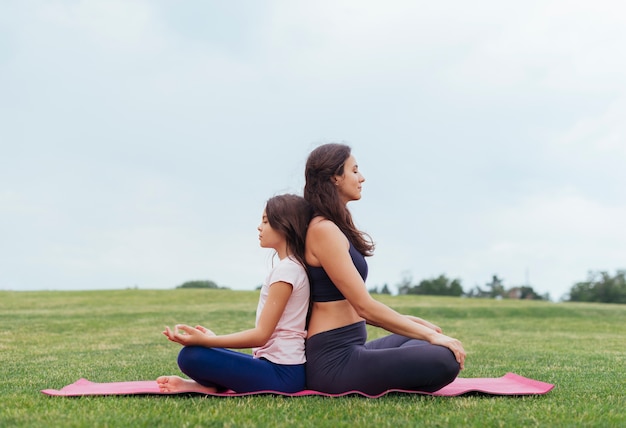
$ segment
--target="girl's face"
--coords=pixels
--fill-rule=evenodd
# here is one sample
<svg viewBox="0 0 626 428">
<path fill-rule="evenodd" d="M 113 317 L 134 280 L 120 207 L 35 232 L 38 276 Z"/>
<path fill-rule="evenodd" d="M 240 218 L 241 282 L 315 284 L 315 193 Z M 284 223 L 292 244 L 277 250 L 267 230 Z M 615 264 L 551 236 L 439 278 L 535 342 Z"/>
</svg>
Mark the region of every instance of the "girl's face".
<svg viewBox="0 0 626 428">
<path fill-rule="evenodd" d="M 260 246 L 264 248 L 272 248 L 278 251 L 282 249 L 285 245 L 286 241 L 284 236 L 278 231 L 272 228 L 267 218 L 266 213 L 264 209 L 262 217 L 262 220 L 260 224 L 257 228 L 259 232 L 259 236 Z"/>
<path fill-rule="evenodd" d="M 340 199 L 345 203 L 352 201 L 359 200 L 361 197 L 362 183 L 366 180 L 359 171 L 355 158 L 351 155 L 346 161 L 344 165 L 344 170 L 342 175 L 333 176 L 336 184 Z"/>
</svg>

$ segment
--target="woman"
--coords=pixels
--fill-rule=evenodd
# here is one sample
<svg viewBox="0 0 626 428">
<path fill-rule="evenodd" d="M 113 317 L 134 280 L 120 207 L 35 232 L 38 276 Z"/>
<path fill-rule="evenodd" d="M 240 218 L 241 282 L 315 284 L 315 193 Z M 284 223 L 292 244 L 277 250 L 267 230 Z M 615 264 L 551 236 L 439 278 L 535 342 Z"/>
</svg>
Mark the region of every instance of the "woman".
<svg viewBox="0 0 626 428">
<path fill-rule="evenodd" d="M 156 380 L 162 392 L 188 392 L 211 393 L 228 390 L 241 393 L 267 390 L 291 393 L 305 389 L 304 346 L 306 317 L 309 304 L 310 289 L 304 262 L 304 240 L 308 224 L 312 216 L 311 206 L 301 197 L 294 195 L 279 195 L 268 200 L 258 230 L 261 247 L 274 249 L 279 259 L 267 277 L 261 289 L 254 328 L 225 335 L 217 335 L 207 328 L 200 326 L 176 325 L 172 331 L 168 326 L 163 333 L 169 340 L 184 345 L 178 356 L 179 368 L 192 379 L 184 379 L 178 376 L 161 376 Z M 238 352 L 223 348 L 253 348 L 253 355 Z"/>
<path fill-rule="evenodd" d="M 306 371 L 308 388 L 329 393 L 341 393 L 355 390 L 374 395 L 392 389 L 402 389 L 429 392 L 436 391 L 454 380 L 464 365 L 465 352 L 460 341 L 442 334 L 441 328 L 420 318 L 402 315 L 372 298 L 366 290 L 367 264 L 364 256 L 371 256 L 374 248 L 371 239 L 355 227 L 346 203 L 361 199 L 362 184 L 365 180 L 349 147 L 342 144 L 325 144 L 312 151 L 306 163 L 304 198 L 313 206 L 314 214 L 306 235 L 305 256 L 311 284 L 311 309 L 306 346 Z M 385 329 L 393 334 L 367 343 L 366 323 Z"/>
</svg>

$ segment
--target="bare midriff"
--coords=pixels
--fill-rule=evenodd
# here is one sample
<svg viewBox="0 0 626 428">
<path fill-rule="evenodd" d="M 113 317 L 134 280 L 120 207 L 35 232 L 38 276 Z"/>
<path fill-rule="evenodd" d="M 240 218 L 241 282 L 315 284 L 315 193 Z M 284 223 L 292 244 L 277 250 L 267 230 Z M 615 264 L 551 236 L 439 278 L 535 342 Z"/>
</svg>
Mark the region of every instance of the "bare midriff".
<svg viewBox="0 0 626 428">
<path fill-rule="evenodd" d="M 312 310 L 308 328 L 308 337 L 326 331 L 350 325 L 363 320 L 356 312 L 350 303 L 346 300 L 323 302 L 314 302 L 312 306 Z"/>
</svg>

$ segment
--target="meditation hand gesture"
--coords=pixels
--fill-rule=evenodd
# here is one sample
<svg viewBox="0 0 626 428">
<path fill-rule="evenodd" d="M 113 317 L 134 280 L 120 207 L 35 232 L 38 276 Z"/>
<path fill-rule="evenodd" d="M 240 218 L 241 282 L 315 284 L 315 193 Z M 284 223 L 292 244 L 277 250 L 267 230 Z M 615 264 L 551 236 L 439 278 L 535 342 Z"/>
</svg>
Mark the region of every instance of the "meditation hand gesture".
<svg viewBox="0 0 626 428">
<path fill-rule="evenodd" d="M 207 336 L 215 336 L 215 333 L 204 327 L 199 325 L 194 328 L 190 326 L 182 324 L 177 324 L 172 331 L 167 325 L 163 333 L 169 340 L 180 344 L 184 346 L 188 346 L 199 345 L 203 343 L 203 339 Z"/>
<path fill-rule="evenodd" d="M 216 336 L 216 334 L 209 329 L 200 325 L 196 325 L 195 328 L 195 329 L 199 330 L 204 333 L 210 336 Z"/>
</svg>

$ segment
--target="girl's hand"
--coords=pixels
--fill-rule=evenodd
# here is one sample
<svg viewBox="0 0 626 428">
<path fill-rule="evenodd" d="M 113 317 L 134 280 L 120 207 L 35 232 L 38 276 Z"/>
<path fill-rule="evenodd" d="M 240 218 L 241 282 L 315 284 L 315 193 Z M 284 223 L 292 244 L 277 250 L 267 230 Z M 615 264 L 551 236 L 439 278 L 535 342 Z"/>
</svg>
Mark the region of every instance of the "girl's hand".
<svg viewBox="0 0 626 428">
<path fill-rule="evenodd" d="M 442 334 L 436 334 L 431 342 L 433 344 L 442 346 L 446 347 L 452 351 L 456 359 L 460 366 L 460 370 L 464 370 L 464 363 L 466 356 L 464 349 L 460 341 L 458 340 Z"/>
<path fill-rule="evenodd" d="M 215 334 L 209 330 L 203 327 L 197 328 L 182 324 L 177 324 L 172 331 L 167 325 L 163 333 L 169 340 L 180 344 L 186 346 L 201 345 L 205 336 L 210 335 L 214 336 Z"/>
<path fill-rule="evenodd" d="M 200 325 L 196 325 L 195 328 L 200 331 L 209 336 L 216 336 L 216 334 L 209 329 Z"/>
</svg>

